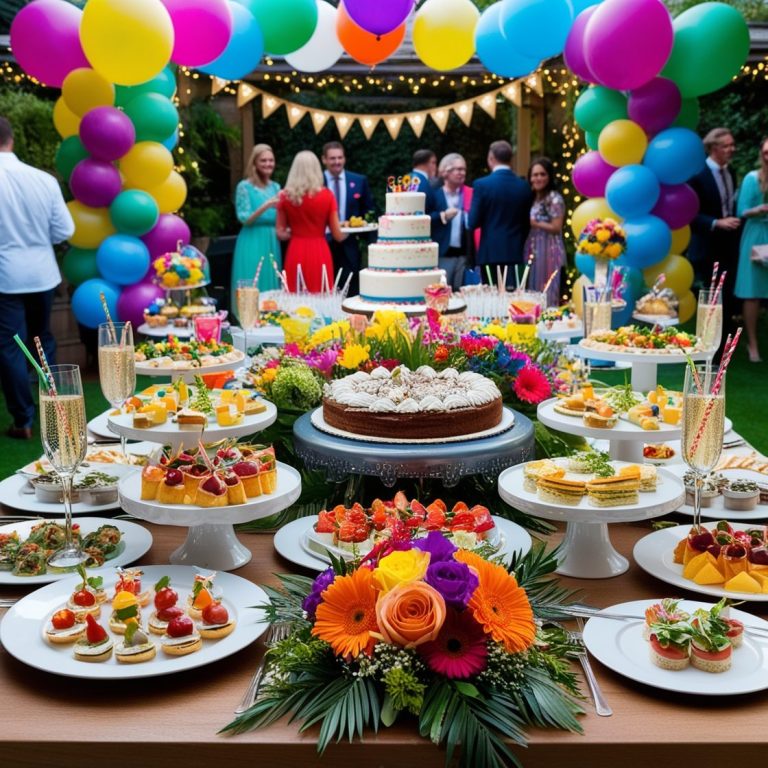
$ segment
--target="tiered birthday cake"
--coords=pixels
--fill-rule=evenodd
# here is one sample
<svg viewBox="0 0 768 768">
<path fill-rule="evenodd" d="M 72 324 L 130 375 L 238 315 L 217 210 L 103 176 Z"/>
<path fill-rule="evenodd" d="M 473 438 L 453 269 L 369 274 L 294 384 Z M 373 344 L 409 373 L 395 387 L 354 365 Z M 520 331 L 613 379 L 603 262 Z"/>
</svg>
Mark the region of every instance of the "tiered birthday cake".
<svg viewBox="0 0 768 768">
<path fill-rule="evenodd" d="M 379 219 L 378 242 L 370 245 L 368 251 L 368 268 L 359 272 L 360 298 L 365 301 L 381 303 L 409 304 L 424 303 L 424 290 L 428 285 L 440 282 L 444 277 L 444 271 L 437 268 L 438 260 L 438 244 L 430 240 L 431 218 L 424 214 L 426 194 L 419 192 L 391 192 L 386 194 L 386 214 Z"/>
</svg>

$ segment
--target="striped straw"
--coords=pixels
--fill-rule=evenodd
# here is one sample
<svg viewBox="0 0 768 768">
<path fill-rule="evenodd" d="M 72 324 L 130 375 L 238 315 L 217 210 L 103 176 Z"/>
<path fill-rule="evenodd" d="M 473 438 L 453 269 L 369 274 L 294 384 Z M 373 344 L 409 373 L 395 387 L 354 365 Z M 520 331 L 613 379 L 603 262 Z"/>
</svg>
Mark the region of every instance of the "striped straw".
<svg viewBox="0 0 768 768">
<path fill-rule="evenodd" d="M 50 394 L 55 397 L 57 393 L 54 379 L 45 355 L 40 338 L 35 335 L 34 340 L 38 354 L 41 363 L 41 367 L 45 376 Z"/>
<path fill-rule="evenodd" d="M 109 328 L 109 332 L 111 339 L 113 343 L 117 343 L 116 336 L 115 328 L 110 313 L 107 302 L 106 297 L 102 290 L 99 295 Z"/>
<path fill-rule="evenodd" d="M 713 266 L 713 271 L 711 279 L 710 287 L 710 291 L 714 290 L 717 279 L 719 268 L 719 262 L 715 262 Z"/>
<path fill-rule="evenodd" d="M 736 332 L 731 343 L 726 349 L 721 360 L 721 362 L 713 387 L 713 393 L 718 394 L 729 363 L 737 346 L 743 329 L 739 327 Z"/>
</svg>

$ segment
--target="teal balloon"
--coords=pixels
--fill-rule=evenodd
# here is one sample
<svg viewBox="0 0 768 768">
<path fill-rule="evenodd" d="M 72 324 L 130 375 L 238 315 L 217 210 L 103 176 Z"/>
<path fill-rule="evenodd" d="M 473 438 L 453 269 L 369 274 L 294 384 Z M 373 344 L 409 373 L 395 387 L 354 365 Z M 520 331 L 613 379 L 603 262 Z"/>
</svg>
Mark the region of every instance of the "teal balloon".
<svg viewBox="0 0 768 768">
<path fill-rule="evenodd" d="M 599 131 L 585 131 L 585 142 L 588 148 L 597 152 L 599 144 Z"/>
<path fill-rule="evenodd" d="M 257 21 L 263 36 L 265 52 L 275 55 L 286 55 L 298 50 L 309 41 L 317 25 L 318 15 L 316 0 L 248 0 L 243 3 L 251 12 Z"/>
<path fill-rule="evenodd" d="M 130 235 L 139 236 L 146 234 L 153 228 L 159 219 L 159 209 L 157 203 L 151 195 L 143 190 L 129 189 L 119 193 L 110 206 L 110 216 L 113 224 L 119 233 Z"/>
<path fill-rule="evenodd" d="M 621 92 L 601 86 L 594 86 L 587 89 L 580 94 L 574 106 L 574 117 L 579 126 L 586 131 L 598 133 L 609 123 L 621 119 L 627 119 L 627 98 Z"/>
<path fill-rule="evenodd" d="M 64 181 L 68 182 L 71 174 L 75 166 L 81 161 L 89 157 L 89 152 L 85 149 L 78 135 L 74 135 L 68 137 L 63 140 L 57 149 L 54 162 L 56 169 Z"/>
<path fill-rule="evenodd" d="M 144 83 L 134 86 L 126 86 L 116 85 L 115 90 L 115 105 L 119 107 L 123 107 L 139 94 L 146 93 L 158 93 L 168 98 L 172 98 L 176 91 L 176 77 L 175 70 L 171 65 L 167 65 L 160 73 L 150 80 Z"/>
<path fill-rule="evenodd" d="M 694 131 L 697 129 L 700 118 L 700 106 L 697 98 L 692 98 L 688 99 L 683 99 L 680 111 L 677 117 L 673 123 L 673 126 L 687 128 Z"/>
<path fill-rule="evenodd" d="M 124 107 L 124 111 L 130 118 L 134 125 L 136 132 L 136 141 L 154 141 L 161 142 L 169 138 L 177 128 L 179 120 L 177 109 L 167 97 L 158 93 L 146 92 L 135 95 Z"/>
<path fill-rule="evenodd" d="M 88 280 L 94 278 L 99 277 L 99 272 L 96 259 L 97 250 L 83 249 L 75 247 L 70 247 L 64 255 L 62 262 L 62 271 L 64 276 L 69 283 L 75 287 Z"/>
<path fill-rule="evenodd" d="M 680 14 L 673 22 L 674 42 L 672 52 L 662 72 L 662 76 L 673 80 L 678 86 L 684 99 L 713 92 L 727 85 L 738 72 L 746 60 L 750 49 L 749 29 L 741 13 L 735 7 L 715 2 L 707 2 L 692 7 Z"/>
</svg>

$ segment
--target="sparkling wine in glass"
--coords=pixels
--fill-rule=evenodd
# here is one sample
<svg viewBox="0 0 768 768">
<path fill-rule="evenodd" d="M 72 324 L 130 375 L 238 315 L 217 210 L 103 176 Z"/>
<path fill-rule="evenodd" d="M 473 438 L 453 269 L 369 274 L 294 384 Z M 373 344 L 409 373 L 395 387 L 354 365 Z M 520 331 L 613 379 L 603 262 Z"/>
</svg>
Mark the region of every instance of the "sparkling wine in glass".
<svg viewBox="0 0 768 768">
<path fill-rule="evenodd" d="M 136 387 L 135 354 L 132 326 L 128 323 L 105 323 L 98 326 L 98 350 L 100 383 L 103 395 L 114 409 L 120 409 L 128 398 L 133 395 Z M 127 458 L 125 435 L 120 435 L 122 454 Z"/>
<path fill-rule="evenodd" d="M 696 322 L 696 336 L 700 338 L 703 348 L 707 351 L 714 353 L 719 347 L 722 339 L 723 319 L 722 293 L 715 290 L 703 289 L 699 291 Z"/>
<path fill-rule="evenodd" d="M 50 566 L 57 568 L 67 568 L 75 566 L 88 559 L 72 536 L 71 503 L 73 476 L 85 457 L 87 440 L 85 407 L 79 366 L 70 364 L 50 366 L 53 388 L 41 381 L 39 394 L 41 431 L 41 439 L 45 454 L 62 485 L 65 513 L 65 541 L 63 546 L 52 554 L 48 562 Z"/>
<path fill-rule="evenodd" d="M 244 333 L 244 351 L 247 355 L 248 343 L 248 333 L 255 328 L 259 321 L 259 289 L 252 281 L 244 280 L 240 280 L 237 285 L 236 296 L 237 316 Z"/>
</svg>

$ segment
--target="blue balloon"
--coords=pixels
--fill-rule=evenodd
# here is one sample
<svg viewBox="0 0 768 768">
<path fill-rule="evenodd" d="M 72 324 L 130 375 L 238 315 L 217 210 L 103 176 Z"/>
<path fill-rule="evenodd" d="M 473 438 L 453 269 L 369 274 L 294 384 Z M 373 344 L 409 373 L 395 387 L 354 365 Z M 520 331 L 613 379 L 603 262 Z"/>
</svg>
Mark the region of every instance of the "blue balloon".
<svg viewBox="0 0 768 768">
<path fill-rule="evenodd" d="M 651 169 L 662 184 L 683 184 L 704 168 L 706 157 L 702 141 L 696 133 L 686 128 L 680 127 L 672 127 L 660 132 L 650 140 L 642 164 Z"/>
<path fill-rule="evenodd" d="M 501 30 L 514 51 L 525 57 L 543 59 L 558 55 L 562 52 L 574 18 L 571 0 L 503 0 L 500 4 L 500 20 Z"/>
<path fill-rule="evenodd" d="M 161 142 L 160 143 L 164 146 L 170 151 L 173 151 L 179 143 L 179 133 L 177 128 L 171 136 Z"/>
<path fill-rule="evenodd" d="M 514 51 L 501 30 L 500 23 L 501 3 L 495 3 L 486 9 L 480 17 L 475 30 L 475 43 L 477 55 L 485 67 L 491 72 L 503 77 L 517 77 L 531 73 L 537 69 L 540 60 L 522 56 Z"/>
<path fill-rule="evenodd" d="M 594 257 L 587 254 L 579 253 L 575 253 L 575 265 L 578 271 L 592 281 L 594 280 L 595 272 L 595 264 Z"/>
<path fill-rule="evenodd" d="M 625 286 L 623 297 L 626 302 L 626 307 L 619 311 L 612 314 L 612 327 L 619 327 L 630 323 L 635 304 L 639 297 L 645 293 L 646 289 L 642 273 L 639 269 L 625 268 L 625 276 L 626 288 Z"/>
<path fill-rule="evenodd" d="M 203 67 L 197 67 L 201 71 L 224 79 L 235 80 L 243 78 L 256 68 L 264 52 L 264 41 L 261 29 L 256 19 L 249 9 L 236 2 L 228 2 L 232 17 L 232 34 L 229 42 L 221 55 Z"/>
<path fill-rule="evenodd" d="M 648 214 L 657 203 L 660 193 L 660 186 L 656 175 L 648 168 L 642 165 L 634 164 L 621 167 L 612 174 L 607 183 L 605 196 L 610 208 L 623 218 L 632 218 Z"/>
<path fill-rule="evenodd" d="M 138 237 L 122 234 L 116 234 L 105 238 L 98 248 L 96 258 L 98 268 L 103 278 L 119 285 L 128 285 L 138 282 L 147 272 L 150 262 L 150 256 L 148 248 Z"/>
<path fill-rule="evenodd" d="M 570 0 L 573 7 L 573 14 L 574 18 L 580 14 L 584 10 L 589 7 L 600 4 L 601 0 Z"/>
<path fill-rule="evenodd" d="M 665 258 L 669 252 L 672 240 L 671 232 L 667 224 L 661 219 L 652 215 L 645 215 L 631 219 L 625 220 L 622 225 L 626 233 L 627 239 L 627 248 L 625 253 L 617 259 L 617 263 L 626 266 L 641 270 L 653 265 Z"/>
<path fill-rule="evenodd" d="M 83 325 L 90 328 L 97 328 L 99 324 L 106 322 L 106 319 L 100 296 L 103 292 L 111 317 L 118 318 L 117 303 L 120 293 L 120 287 L 115 284 L 99 278 L 92 278 L 81 283 L 74 291 L 71 301 L 71 308 L 78 322 Z"/>
</svg>

